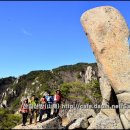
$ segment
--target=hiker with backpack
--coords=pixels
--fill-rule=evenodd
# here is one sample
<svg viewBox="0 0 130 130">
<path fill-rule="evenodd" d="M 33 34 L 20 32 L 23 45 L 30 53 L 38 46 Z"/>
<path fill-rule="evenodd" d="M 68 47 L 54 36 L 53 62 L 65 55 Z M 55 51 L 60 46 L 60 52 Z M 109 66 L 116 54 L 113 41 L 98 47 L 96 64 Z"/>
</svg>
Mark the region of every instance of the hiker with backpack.
<svg viewBox="0 0 130 130">
<path fill-rule="evenodd" d="M 46 105 L 47 101 L 45 97 L 45 95 L 43 95 L 43 96 L 40 100 L 40 106 L 41 104 L 40 108 L 39 117 L 39 122 L 42 122 L 42 117 L 44 113 L 45 115 L 46 111 Z"/>
<path fill-rule="evenodd" d="M 53 102 L 53 96 L 50 95 L 50 91 L 46 92 L 48 93 L 45 97 L 47 101 L 47 107 L 46 111 L 47 115 L 47 121 L 50 117 L 51 119 L 51 110 Z"/>
<path fill-rule="evenodd" d="M 62 95 L 60 90 L 58 90 L 60 89 L 56 90 L 56 92 L 54 96 L 54 106 L 55 104 L 53 116 L 56 117 L 58 116 L 59 112 L 62 99 Z"/>
<path fill-rule="evenodd" d="M 30 110 L 30 123 L 29 124 L 31 125 L 34 118 L 34 120 L 35 126 L 37 123 L 37 119 L 38 113 L 37 115 L 38 110 L 37 106 L 38 102 L 37 104 L 38 98 L 37 101 L 35 95 L 32 95 L 29 106 L 30 107 L 29 112 Z"/>
<path fill-rule="evenodd" d="M 29 108 L 28 99 L 24 99 L 23 103 L 22 104 L 19 112 L 22 114 L 22 126 L 26 126 L 27 119 L 29 111 Z"/>
</svg>

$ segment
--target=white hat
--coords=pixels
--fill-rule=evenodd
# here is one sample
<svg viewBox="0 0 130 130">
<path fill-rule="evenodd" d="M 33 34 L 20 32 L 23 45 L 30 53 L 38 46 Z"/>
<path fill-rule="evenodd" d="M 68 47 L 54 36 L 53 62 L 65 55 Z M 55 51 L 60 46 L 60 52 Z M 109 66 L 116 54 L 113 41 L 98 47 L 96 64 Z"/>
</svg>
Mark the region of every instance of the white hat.
<svg viewBox="0 0 130 130">
<path fill-rule="evenodd" d="M 44 92 L 43 96 L 47 96 L 49 94 L 46 92 Z"/>
</svg>

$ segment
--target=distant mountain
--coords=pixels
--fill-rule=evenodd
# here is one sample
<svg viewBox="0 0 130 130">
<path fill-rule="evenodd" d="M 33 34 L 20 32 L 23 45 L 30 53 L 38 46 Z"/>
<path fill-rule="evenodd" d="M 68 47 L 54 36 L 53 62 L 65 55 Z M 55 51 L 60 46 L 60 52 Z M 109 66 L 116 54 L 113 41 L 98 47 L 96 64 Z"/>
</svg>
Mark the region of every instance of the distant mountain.
<svg viewBox="0 0 130 130">
<path fill-rule="evenodd" d="M 44 92 L 44 91 L 49 90 L 53 95 L 54 93 L 57 88 L 61 89 L 63 95 L 66 100 L 66 101 L 71 102 L 88 103 L 92 103 L 93 104 L 98 102 L 99 104 L 101 101 L 101 97 L 99 85 L 98 80 L 98 73 L 97 64 L 95 63 L 87 64 L 89 63 L 77 63 L 79 64 L 71 65 L 67 65 L 56 68 L 52 70 L 46 70 L 32 71 L 29 73 L 21 76 L 17 78 L 13 77 L 11 77 L 0 79 L 0 92 L 1 108 L 3 105 L 1 104 L 3 104 L 8 107 L 15 112 L 16 111 L 17 111 L 20 106 L 22 98 L 24 97 L 28 97 L 28 98 L 33 94 L 40 98 Z"/>
</svg>

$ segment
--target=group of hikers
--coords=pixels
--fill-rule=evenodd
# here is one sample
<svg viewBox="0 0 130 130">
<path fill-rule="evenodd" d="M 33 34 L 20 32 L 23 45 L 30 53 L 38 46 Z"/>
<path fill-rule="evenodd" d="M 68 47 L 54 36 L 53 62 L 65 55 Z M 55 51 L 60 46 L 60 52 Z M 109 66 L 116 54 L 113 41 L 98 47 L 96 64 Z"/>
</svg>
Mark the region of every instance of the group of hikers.
<svg viewBox="0 0 130 130">
<path fill-rule="evenodd" d="M 59 89 L 55 92 L 54 96 L 50 95 L 50 93 L 51 92 L 47 91 L 43 94 L 43 96 L 40 100 L 34 95 L 32 95 L 29 101 L 26 97 L 22 103 L 21 107 L 19 111 L 22 115 L 22 126 L 26 126 L 26 124 L 28 116 L 28 114 L 30 119 L 29 124 L 31 125 L 34 118 L 34 122 L 35 126 L 37 123 L 37 119 L 39 115 L 39 122 L 42 122 L 43 120 L 42 118 L 44 114 L 47 114 L 47 118 L 44 120 L 47 120 L 53 117 L 57 117 L 59 113 L 60 106 L 62 98 L 62 95 L 60 90 Z M 54 108 L 53 110 L 53 114 L 51 114 L 51 112 L 52 108 Z M 54 106 L 56 107 L 52 107 L 53 106 Z"/>
</svg>

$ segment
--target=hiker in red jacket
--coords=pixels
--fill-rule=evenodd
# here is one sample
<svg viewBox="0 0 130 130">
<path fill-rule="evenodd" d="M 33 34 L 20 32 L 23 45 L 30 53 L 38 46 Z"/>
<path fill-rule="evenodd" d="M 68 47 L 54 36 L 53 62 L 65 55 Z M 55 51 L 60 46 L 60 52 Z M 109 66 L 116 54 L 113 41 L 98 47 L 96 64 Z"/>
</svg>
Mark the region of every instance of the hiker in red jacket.
<svg viewBox="0 0 130 130">
<path fill-rule="evenodd" d="M 54 104 L 55 106 L 53 116 L 56 117 L 58 116 L 61 102 L 62 98 L 62 95 L 60 90 L 58 90 L 60 89 L 56 90 L 56 92 L 54 96 Z"/>
<path fill-rule="evenodd" d="M 29 112 L 29 108 L 28 99 L 25 99 L 21 106 L 20 111 L 21 114 L 22 112 L 22 124 L 23 122 L 22 126 L 26 126 L 27 118 Z"/>
<path fill-rule="evenodd" d="M 43 114 L 47 113 L 46 112 L 46 105 L 47 101 L 44 95 L 40 100 L 41 105 L 42 105 L 40 109 L 39 116 L 39 122 L 42 122 L 42 118 Z"/>
</svg>

